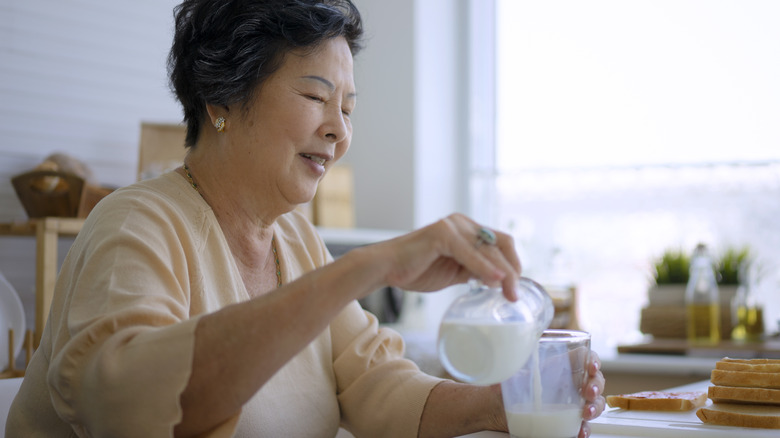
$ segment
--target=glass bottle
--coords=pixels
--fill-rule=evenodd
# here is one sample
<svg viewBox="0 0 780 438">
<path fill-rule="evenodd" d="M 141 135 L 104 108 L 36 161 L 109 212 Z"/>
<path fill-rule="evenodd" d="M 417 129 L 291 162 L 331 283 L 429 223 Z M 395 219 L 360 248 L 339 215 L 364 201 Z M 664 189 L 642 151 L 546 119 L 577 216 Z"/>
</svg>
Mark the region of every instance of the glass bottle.
<svg viewBox="0 0 780 438">
<path fill-rule="evenodd" d="M 463 382 L 481 385 L 492 385 L 507 379 L 517 372 L 526 362 L 535 349 L 539 339 L 552 320 L 554 311 L 552 301 L 547 293 L 537 282 L 522 277 L 517 284 L 518 301 L 510 302 L 503 295 L 501 288 L 490 288 L 480 282 L 472 281 L 468 292 L 455 300 L 446 311 L 440 326 L 437 347 L 442 365 L 453 377 Z"/>
<path fill-rule="evenodd" d="M 734 321 L 734 326 L 731 332 L 731 339 L 736 342 L 755 342 L 760 341 L 764 333 L 763 308 L 756 300 L 752 292 L 755 285 L 759 280 L 759 275 L 758 270 L 749 265 L 744 269 L 740 269 L 740 285 L 734 298 L 731 304 L 732 308 L 732 321 Z"/>
<path fill-rule="evenodd" d="M 686 287 L 685 298 L 687 317 L 687 337 L 689 342 L 700 344 L 718 344 L 721 338 L 720 331 L 721 320 L 719 292 L 712 260 L 705 245 L 700 243 L 695 250 L 691 262 L 689 280 Z"/>
</svg>

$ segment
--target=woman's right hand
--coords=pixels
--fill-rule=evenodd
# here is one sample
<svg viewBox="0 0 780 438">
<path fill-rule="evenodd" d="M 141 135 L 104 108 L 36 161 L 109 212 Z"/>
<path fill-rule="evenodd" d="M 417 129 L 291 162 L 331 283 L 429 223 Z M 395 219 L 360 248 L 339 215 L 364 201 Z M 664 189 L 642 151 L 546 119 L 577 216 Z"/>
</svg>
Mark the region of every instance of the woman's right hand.
<svg viewBox="0 0 780 438">
<path fill-rule="evenodd" d="M 513 302 L 517 299 L 516 284 L 521 272 L 521 266 L 512 237 L 507 234 L 495 231 L 495 244 L 487 243 L 479 237 L 482 226 L 463 214 L 453 214 L 430 225 L 400 237 L 368 247 L 367 250 L 376 252 L 384 267 L 383 279 L 385 284 L 415 291 L 434 291 L 475 278 L 492 287 L 502 286 L 506 297 Z"/>
</svg>

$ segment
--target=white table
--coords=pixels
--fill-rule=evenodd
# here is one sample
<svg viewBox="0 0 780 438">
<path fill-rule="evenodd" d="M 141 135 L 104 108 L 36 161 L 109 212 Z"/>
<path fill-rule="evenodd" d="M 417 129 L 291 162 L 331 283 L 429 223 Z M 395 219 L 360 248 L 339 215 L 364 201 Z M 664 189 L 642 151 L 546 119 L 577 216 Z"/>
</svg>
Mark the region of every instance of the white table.
<svg viewBox="0 0 780 438">
<path fill-rule="evenodd" d="M 485 431 L 458 437 L 461 438 L 508 438 L 511 436 L 507 433 L 499 432 L 491 432 Z M 597 434 L 593 433 L 595 434 L 591 434 L 591 438 L 636 438 L 635 436 L 621 435 L 613 435 Z"/>
<path fill-rule="evenodd" d="M 510 434 L 501 432 L 483 431 L 484 432 L 479 432 L 462 436 L 457 438 L 509 438 Z M 592 433 L 590 438 L 636 438 L 636 436 L 623 435 L 603 434 Z"/>
</svg>

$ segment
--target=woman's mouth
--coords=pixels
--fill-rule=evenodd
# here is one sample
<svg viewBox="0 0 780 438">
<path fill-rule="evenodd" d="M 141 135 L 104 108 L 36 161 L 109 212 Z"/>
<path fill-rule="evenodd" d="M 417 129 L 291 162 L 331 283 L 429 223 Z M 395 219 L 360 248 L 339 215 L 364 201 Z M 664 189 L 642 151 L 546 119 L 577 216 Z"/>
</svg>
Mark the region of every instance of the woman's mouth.
<svg viewBox="0 0 780 438">
<path fill-rule="evenodd" d="M 324 165 L 327 160 L 324 158 L 310 154 L 302 153 L 300 155 L 320 165 Z"/>
</svg>

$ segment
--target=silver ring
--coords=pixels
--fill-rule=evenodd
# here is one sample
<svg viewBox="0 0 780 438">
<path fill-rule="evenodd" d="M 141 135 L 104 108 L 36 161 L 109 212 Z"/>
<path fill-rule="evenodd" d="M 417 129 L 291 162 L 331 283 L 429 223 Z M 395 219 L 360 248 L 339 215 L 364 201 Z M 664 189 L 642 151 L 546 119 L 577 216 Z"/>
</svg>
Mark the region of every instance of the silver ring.
<svg viewBox="0 0 780 438">
<path fill-rule="evenodd" d="M 490 229 L 483 227 L 478 230 L 477 235 L 477 241 L 475 247 L 478 248 L 483 244 L 491 245 L 495 245 L 497 243 L 497 239 L 495 233 Z"/>
</svg>

